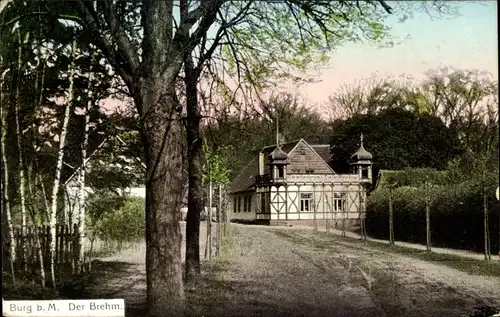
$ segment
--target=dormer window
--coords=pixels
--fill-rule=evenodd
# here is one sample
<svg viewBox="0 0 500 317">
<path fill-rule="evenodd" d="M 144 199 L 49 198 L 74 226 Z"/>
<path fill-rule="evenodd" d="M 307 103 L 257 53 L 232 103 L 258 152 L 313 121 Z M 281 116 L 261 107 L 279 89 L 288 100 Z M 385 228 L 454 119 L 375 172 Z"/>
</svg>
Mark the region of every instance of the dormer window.
<svg viewBox="0 0 500 317">
<path fill-rule="evenodd" d="M 272 176 L 275 180 L 279 180 L 280 183 L 286 179 L 286 167 L 289 163 L 288 156 L 288 154 L 282 150 L 281 149 L 280 147 L 277 147 L 269 156 L 270 163 L 269 164 L 271 170 Z"/>
<path fill-rule="evenodd" d="M 367 179 L 368 177 L 368 169 L 366 168 L 362 168 L 362 174 L 361 176 L 363 179 Z"/>
<path fill-rule="evenodd" d="M 285 167 L 281 166 L 276 167 L 278 168 L 278 178 L 284 178 L 284 168 Z"/>
</svg>

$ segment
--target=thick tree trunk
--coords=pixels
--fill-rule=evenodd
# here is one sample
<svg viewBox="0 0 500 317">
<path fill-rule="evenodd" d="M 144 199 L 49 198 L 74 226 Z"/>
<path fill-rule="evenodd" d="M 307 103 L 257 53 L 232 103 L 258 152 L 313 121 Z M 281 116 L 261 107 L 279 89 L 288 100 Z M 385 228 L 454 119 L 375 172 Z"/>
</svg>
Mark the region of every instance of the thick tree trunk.
<svg viewBox="0 0 500 317">
<path fill-rule="evenodd" d="M 141 87 L 142 93 L 134 98 L 144 114 L 141 123 L 141 134 L 144 146 L 147 169 L 146 182 L 146 255 L 147 289 L 148 312 L 150 317 L 182 316 L 184 312 L 185 299 L 181 255 L 181 242 L 182 238 L 180 224 L 181 217 L 180 210 L 182 195 L 182 158 L 183 148 L 181 124 L 174 91 L 163 93 L 155 83 L 146 83 Z M 160 92 L 164 98 L 160 100 Z"/>
<path fill-rule="evenodd" d="M 191 63 L 190 56 L 185 57 L 186 62 L 186 73 L 185 78 L 187 110 L 187 127 L 188 161 L 189 186 L 188 195 L 188 210 L 186 222 L 185 278 L 187 282 L 200 273 L 200 217 L 203 207 L 203 192 L 201 176 L 202 176 L 202 136 L 200 132 L 200 122 L 201 118 L 198 107 L 196 77 L 193 72 Z"/>
</svg>

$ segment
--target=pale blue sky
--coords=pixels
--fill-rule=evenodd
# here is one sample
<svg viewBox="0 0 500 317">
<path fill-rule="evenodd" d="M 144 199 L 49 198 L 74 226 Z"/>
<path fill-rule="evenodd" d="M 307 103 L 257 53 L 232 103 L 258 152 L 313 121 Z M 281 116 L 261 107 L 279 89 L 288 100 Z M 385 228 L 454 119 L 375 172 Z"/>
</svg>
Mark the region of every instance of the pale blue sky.
<svg viewBox="0 0 500 317">
<path fill-rule="evenodd" d="M 388 22 L 393 26 L 392 33 L 404 41 L 391 48 L 377 48 L 368 44 L 361 44 L 349 43 L 338 48 L 332 55 L 329 67 L 322 71 L 320 78 L 323 82 L 307 85 L 302 90 L 308 100 L 315 103 L 322 103 L 343 84 L 349 84 L 361 79 L 376 76 L 382 77 L 391 75 L 395 76 L 404 73 L 420 79 L 426 70 L 444 66 L 463 69 L 477 69 L 491 72 L 498 80 L 497 7 L 497 1 L 477 1 L 477 3 L 465 3 L 460 5 L 460 16 L 452 19 L 432 19 L 425 13 L 417 13 L 413 18 L 401 23 Z M 408 34 L 411 38 L 405 39 Z"/>
</svg>

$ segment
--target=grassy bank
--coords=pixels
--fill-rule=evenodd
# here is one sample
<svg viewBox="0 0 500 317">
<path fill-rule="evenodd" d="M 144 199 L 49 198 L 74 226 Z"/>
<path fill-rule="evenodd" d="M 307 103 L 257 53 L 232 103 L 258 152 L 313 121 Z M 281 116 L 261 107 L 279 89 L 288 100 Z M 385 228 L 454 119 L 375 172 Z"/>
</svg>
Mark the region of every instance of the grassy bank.
<svg viewBox="0 0 500 317">
<path fill-rule="evenodd" d="M 226 224 L 226 234 L 222 236 L 222 242 L 219 256 L 214 258 L 210 261 L 202 262 L 202 274 L 196 279 L 186 284 L 186 295 L 188 303 L 186 317 L 203 316 L 207 317 L 212 316 L 220 316 L 224 311 L 224 306 L 220 304 L 225 302 L 224 292 L 227 291 L 227 285 L 222 276 L 227 270 L 231 257 L 237 231 L 231 224 Z"/>
</svg>

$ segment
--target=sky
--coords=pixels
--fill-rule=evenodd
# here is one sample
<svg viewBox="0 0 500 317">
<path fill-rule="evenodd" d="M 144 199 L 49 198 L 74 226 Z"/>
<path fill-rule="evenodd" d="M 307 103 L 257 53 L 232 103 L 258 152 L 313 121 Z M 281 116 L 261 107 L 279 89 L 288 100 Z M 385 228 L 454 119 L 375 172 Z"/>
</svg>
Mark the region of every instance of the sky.
<svg viewBox="0 0 500 317">
<path fill-rule="evenodd" d="M 300 91 L 310 103 L 322 104 L 328 100 L 328 96 L 334 93 L 344 84 L 349 85 L 366 78 L 376 77 L 397 76 L 401 74 L 406 74 L 418 79 L 423 77 L 426 70 L 445 66 L 461 69 L 475 69 L 491 72 L 498 81 L 498 68 L 497 1 L 476 1 L 476 3 L 465 3 L 460 5 L 458 18 L 433 19 L 425 12 L 415 14 L 413 18 L 401 23 L 388 22 L 392 27 L 391 34 L 404 41 L 391 48 L 380 48 L 367 44 L 348 43 L 337 49 L 331 56 L 330 65 L 322 71 L 318 78 L 321 82 L 304 86 Z"/>
<path fill-rule="evenodd" d="M 472 69 L 490 72 L 498 81 L 497 1 L 469 1 L 459 5 L 458 16 L 434 19 L 424 12 L 418 12 L 404 22 L 397 22 L 396 16 L 390 16 L 386 21 L 387 25 L 391 27 L 391 33 L 401 43 L 389 48 L 380 48 L 368 43 L 347 43 L 339 47 L 331 54 L 329 63 L 315 77 L 317 82 L 301 86 L 299 89 L 291 86 L 284 91 L 299 92 L 303 101 L 307 104 L 313 106 L 322 113 L 330 95 L 334 94 L 344 85 L 354 84 L 362 79 L 396 77 L 403 74 L 422 80 L 426 71 L 442 67 L 448 67 L 460 69 Z M 113 108 L 117 106 L 115 102 L 106 102 L 106 108 Z"/>
</svg>

